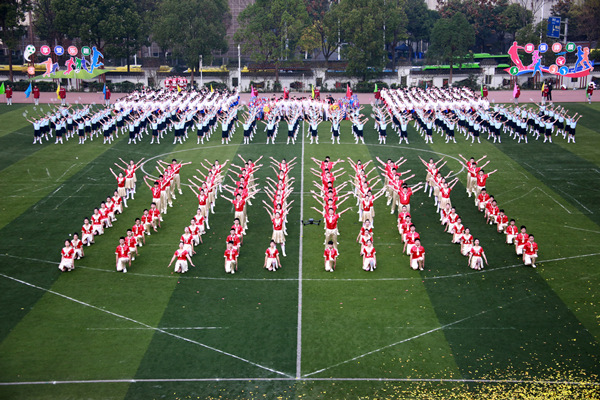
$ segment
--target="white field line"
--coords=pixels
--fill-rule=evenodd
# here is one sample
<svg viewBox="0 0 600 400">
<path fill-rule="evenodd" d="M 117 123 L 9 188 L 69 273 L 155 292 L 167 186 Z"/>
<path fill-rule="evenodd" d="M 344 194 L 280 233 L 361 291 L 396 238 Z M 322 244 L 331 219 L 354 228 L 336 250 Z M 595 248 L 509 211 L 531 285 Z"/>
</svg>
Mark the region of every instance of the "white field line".
<svg viewBox="0 0 600 400">
<path fill-rule="evenodd" d="M 589 232 L 594 233 L 600 233 L 600 231 L 584 229 L 582 228 L 578 228 L 564 225 L 566 226 L 563 227 L 567 228 L 577 230 Z"/>
<path fill-rule="evenodd" d="M 297 332 L 297 341 L 296 364 L 296 379 L 301 378 L 301 363 L 302 341 L 302 290 L 303 268 L 303 225 L 304 227 L 303 218 L 304 196 L 300 196 L 300 212 L 299 245 L 298 284 L 298 297 Z M 300 192 L 304 193 L 305 151 L 304 129 L 301 136 L 302 137 L 301 158 L 301 169 Z"/>
<path fill-rule="evenodd" d="M 158 329 L 167 330 L 210 330 L 223 329 L 223 327 L 161 327 Z M 154 330 L 154 328 L 139 327 L 127 328 L 116 328 L 100 327 L 98 328 L 86 328 L 86 330 L 99 330 L 103 331 L 124 330 Z"/>
<path fill-rule="evenodd" d="M 595 387 L 600 386 L 599 382 L 566 381 L 554 380 L 538 380 L 498 379 L 455 379 L 433 378 L 345 378 L 325 377 L 327 378 L 302 378 L 298 381 L 306 382 L 342 382 L 346 381 L 357 382 L 405 382 L 414 383 L 418 382 L 425 383 L 473 383 L 496 384 L 506 384 L 565 385 L 577 387 Z M 228 378 L 167 378 L 163 379 L 159 378 L 151 379 L 115 379 L 93 380 L 69 380 L 6 382 L 0 382 L 0 386 L 54 385 L 81 384 L 147 383 L 212 382 L 263 382 L 286 381 L 297 381 L 295 378 L 266 378 L 258 377 Z"/>
<path fill-rule="evenodd" d="M 153 327 L 144 323 L 133 319 L 107 310 L 76 299 L 52 290 L 41 287 L 19 279 L 0 273 L 0 276 L 13 281 L 57 296 L 76 303 L 130 322 L 141 326 L 186 342 L 194 344 L 199 346 L 230 357 L 270 372 L 289 377 L 289 375 L 271 368 L 264 366 L 228 352 L 220 350 L 211 346 L 202 343 L 167 331 L 160 328 Z"/>
<path fill-rule="evenodd" d="M 501 309 L 512 304 L 530 298 L 527 296 L 522 298 L 514 300 L 505 304 L 497 306 L 463 318 L 455 321 L 429 330 L 413 336 L 387 345 L 362 354 L 352 358 L 312 372 L 304 376 L 307 377 L 317 374 L 344 364 L 355 361 L 389 348 L 411 341 L 438 331 L 444 330 L 468 320 L 475 318 L 497 309 Z"/>
<path fill-rule="evenodd" d="M 336 278 L 332 279 L 322 278 L 302 278 L 303 281 L 353 282 L 378 281 L 400 281 L 423 280 L 433 280 L 465 277 L 493 272 L 525 266 L 520 263 L 492 269 L 486 269 L 450 275 L 446 275 L 422 277 L 418 276 L 414 277 L 380 278 Z M 218 281 L 232 281 L 231 277 L 207 277 L 197 276 L 148 274 L 142 273 L 128 272 L 129 275 L 151 278 L 176 279 L 217 280 Z M 573 259 L 577 259 L 598 256 L 600 256 L 600 252 L 594 253 L 543 260 L 537 260 L 538 264 L 557 262 Z M 236 278 L 235 281 L 253 281 L 260 282 L 297 281 L 297 278 Z M 43 263 L 58 265 L 60 262 L 11 255 L 7 254 L 0 254 L 0 257 L 7 257 L 16 259 L 33 261 Z M 117 273 L 114 269 L 105 269 L 76 265 L 76 268 L 108 273 Z"/>
<path fill-rule="evenodd" d="M 80 163 L 73 163 L 69 168 L 65 170 L 63 174 L 54 181 L 57 182 L 61 180 L 73 167 L 80 165 L 83 165 Z M 47 170 L 48 172 L 48 169 Z"/>
<path fill-rule="evenodd" d="M 522 195 L 512 199 L 511 200 L 503 201 L 503 204 L 507 204 L 525 197 L 531 193 L 535 190 L 539 190 L 552 200 L 562 208 L 569 214 L 572 214 L 572 212 L 559 202 L 552 196 L 546 192 L 542 189 L 536 186 L 537 187 L 534 187 L 526 193 Z"/>
<path fill-rule="evenodd" d="M 80 191 L 85 187 L 85 184 L 82 184 L 76 191 L 68 196 L 67 196 L 60 202 L 55 206 L 54 210 L 57 210 L 63 203 L 72 198 L 76 196 L 73 196 L 78 193 Z"/>
<path fill-rule="evenodd" d="M 558 188 L 554 188 L 557 190 L 574 200 L 577 203 L 583 208 L 591 214 L 593 214 L 593 211 L 592 211 L 588 208 L 585 206 L 573 196 L 566 192 Z"/>
</svg>

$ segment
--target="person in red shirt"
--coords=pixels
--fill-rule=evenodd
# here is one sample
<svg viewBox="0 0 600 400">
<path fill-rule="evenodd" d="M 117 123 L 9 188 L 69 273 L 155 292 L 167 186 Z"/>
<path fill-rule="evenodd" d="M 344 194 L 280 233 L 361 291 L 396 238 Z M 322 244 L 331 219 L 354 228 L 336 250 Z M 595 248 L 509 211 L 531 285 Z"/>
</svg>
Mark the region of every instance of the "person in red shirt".
<svg viewBox="0 0 600 400">
<path fill-rule="evenodd" d="M 465 230 L 461 239 L 461 254 L 464 256 L 468 256 L 472 247 L 473 243 L 473 236 L 470 232 L 470 228 L 465 228 Z"/>
<path fill-rule="evenodd" d="M 476 182 L 477 184 L 475 196 L 479 196 L 479 195 L 484 187 L 485 189 L 487 178 L 494 173 L 497 172 L 497 169 L 488 173 L 484 173 L 484 169 L 480 169 L 476 177 Z"/>
<path fill-rule="evenodd" d="M 239 252 L 240 242 L 239 236 L 238 235 L 234 227 L 233 226 L 230 230 L 230 234 L 228 235 L 226 239 L 226 243 L 233 243 L 233 248 L 237 251 Z"/>
<path fill-rule="evenodd" d="M 130 268 L 131 266 L 131 259 L 129 246 L 125 245 L 125 237 L 121 236 L 119 240 L 119 244 L 115 250 L 116 258 L 116 268 L 117 272 L 121 272 L 126 273 L 127 271 L 127 263 Z"/>
<path fill-rule="evenodd" d="M 526 231 L 526 228 L 523 224 L 520 228 L 520 233 L 517 234 L 514 240 L 515 246 L 515 250 L 517 255 L 520 256 L 523 254 L 523 247 L 528 240 L 529 240 L 529 235 Z"/>
<path fill-rule="evenodd" d="M 162 204 L 161 201 L 161 190 L 159 181 L 154 181 L 153 185 L 149 185 L 151 184 L 147 181 L 151 181 L 151 178 L 148 176 L 144 176 L 144 181 L 152 193 L 152 202 L 160 212 Z"/>
<path fill-rule="evenodd" d="M 277 251 L 275 240 L 271 240 L 269 246 L 265 252 L 265 259 L 263 268 L 267 269 L 270 271 L 275 271 L 282 266 L 280 262 L 278 249 Z"/>
<path fill-rule="evenodd" d="M 5 94 L 7 103 L 7 105 L 12 105 L 12 99 L 13 91 L 11 87 L 12 86 L 7 86 L 5 90 Z"/>
<path fill-rule="evenodd" d="M 405 235 L 405 239 L 403 251 L 404 253 L 405 251 L 407 255 L 410 255 L 411 248 L 414 246 L 416 240 L 420 238 L 420 234 L 416 232 L 416 228 L 414 224 L 411 224 L 409 230 Z"/>
<path fill-rule="evenodd" d="M 518 233 L 518 229 L 515 224 L 515 220 L 511 219 L 508 225 L 504 231 L 504 232 L 506 236 L 506 243 L 508 244 L 512 244 Z"/>
<path fill-rule="evenodd" d="M 110 90 L 107 86 L 104 95 L 105 106 L 107 107 L 110 106 L 111 91 Z"/>
<path fill-rule="evenodd" d="M 424 271 L 424 260 L 425 252 L 424 248 L 421 244 L 420 239 L 416 239 L 415 242 L 410 251 L 410 265 L 413 270 L 417 270 Z"/>
<path fill-rule="evenodd" d="M 192 261 L 188 252 L 184 248 L 184 243 L 180 241 L 179 248 L 175 252 L 168 266 L 168 269 L 172 265 L 173 261 L 177 260 L 174 268 L 174 272 L 179 273 L 184 273 L 188 271 L 188 261 L 194 268 L 195 266 Z"/>
<path fill-rule="evenodd" d="M 491 197 L 490 196 L 485 188 L 482 188 L 480 193 L 475 198 L 475 204 L 480 212 L 485 210 L 488 203 Z"/>
<path fill-rule="evenodd" d="M 286 87 L 284 87 L 283 90 L 283 98 L 284 100 L 288 100 L 289 98 L 289 89 Z"/>
<path fill-rule="evenodd" d="M 71 240 L 71 244 L 75 252 L 75 259 L 80 259 L 84 257 L 83 244 L 82 240 L 79 239 L 79 235 L 76 231 L 74 234 L 73 232 L 73 239 Z"/>
<path fill-rule="evenodd" d="M 482 91 L 482 95 L 484 99 L 487 99 L 488 95 L 488 90 L 487 86 L 483 86 Z"/>
<path fill-rule="evenodd" d="M 401 188 L 402 189 L 397 192 L 399 204 L 403 210 L 405 206 L 407 212 L 410 213 L 410 199 L 414 192 L 422 188 L 422 182 L 420 182 L 410 187 L 404 183 Z M 394 204 L 392 204 L 392 209 L 391 211 L 392 215 L 395 210 Z"/>
<path fill-rule="evenodd" d="M 586 93 L 586 97 L 588 101 L 589 104 L 591 104 L 591 101 L 594 90 L 594 84 L 592 83 L 590 83 L 587 88 Z"/>
<path fill-rule="evenodd" d="M 160 215 L 160 211 L 159 210 L 154 202 L 151 203 L 151 209 L 150 207 L 149 213 L 152 217 L 152 224 L 154 232 L 157 232 L 157 227 L 160 228 L 160 223 L 162 219 Z"/>
<path fill-rule="evenodd" d="M 234 243 L 230 240 L 227 244 L 227 248 L 224 253 L 225 262 L 224 266 L 225 272 L 233 274 L 237 271 L 238 267 L 238 258 L 239 254 L 237 249 L 234 247 Z"/>
<path fill-rule="evenodd" d="M 85 218 L 82 227 L 81 231 L 82 237 L 82 242 L 87 246 L 92 246 L 90 245 L 94 243 L 94 235 L 93 228 L 88 218 Z"/>
<path fill-rule="evenodd" d="M 65 86 L 61 86 L 59 90 L 59 92 L 58 97 L 59 97 L 61 101 L 61 105 L 65 106 L 66 104 L 66 90 Z"/>
<path fill-rule="evenodd" d="M 372 240 L 369 239 L 364 247 L 362 251 L 363 261 L 363 270 L 373 272 L 376 268 L 376 251 L 372 244 Z"/>
<path fill-rule="evenodd" d="M 34 86 L 32 91 L 34 100 L 34 103 L 36 106 L 39 105 L 40 91 L 38 87 L 37 88 L 37 84 L 36 86 Z"/>
<path fill-rule="evenodd" d="M 534 268 L 536 268 L 535 262 L 538 256 L 538 247 L 537 243 L 535 243 L 534 239 L 534 235 L 529 235 L 528 241 L 524 244 L 523 249 L 523 261 L 525 265 L 530 265 Z"/>
<path fill-rule="evenodd" d="M 519 102 L 519 98 L 521 94 L 521 90 L 519 85 L 515 85 L 514 98 L 514 104 L 518 104 Z"/>
<path fill-rule="evenodd" d="M 135 218 L 135 223 L 132 228 L 133 233 L 137 241 L 137 245 L 141 247 L 145 244 L 145 234 L 144 236 L 145 229 L 141 222 L 141 218 Z"/>
<path fill-rule="evenodd" d="M 475 270 L 480 270 L 484 268 L 483 262 L 484 260 L 486 265 L 489 265 L 485 254 L 483 249 L 480 245 L 479 239 L 474 239 L 474 243 L 472 247 L 469 255 L 469 259 L 468 263 L 471 268 Z"/>
<path fill-rule="evenodd" d="M 320 210 L 315 207 L 310 207 L 319 213 L 320 213 L 325 220 L 325 243 L 332 241 L 336 249 L 337 247 L 337 236 L 339 235 L 338 226 L 338 221 L 342 214 L 348 211 L 352 207 L 349 207 L 337 213 L 335 211 L 333 208 L 329 208 L 328 212 L 326 214 L 324 211 Z"/>
<path fill-rule="evenodd" d="M 397 224 L 399 232 L 402 236 L 404 232 L 403 229 L 403 225 L 407 217 L 410 218 L 411 214 L 408 212 L 406 207 L 402 206 L 401 210 L 398 214 L 398 219 Z"/>
<path fill-rule="evenodd" d="M 508 216 L 505 215 L 504 209 L 500 209 L 495 221 L 497 226 L 497 232 L 502 234 L 507 227 L 508 225 Z"/>
<path fill-rule="evenodd" d="M 61 250 L 61 262 L 57 268 L 63 272 L 68 272 L 74 270 L 74 261 L 75 251 L 72 246 L 70 240 L 65 240 L 65 246 Z"/>
<path fill-rule="evenodd" d="M 332 272 L 336 269 L 336 265 L 338 254 L 339 254 L 337 250 L 334 246 L 334 241 L 329 241 L 324 251 L 325 265 L 325 271 Z"/>
<path fill-rule="evenodd" d="M 128 229 L 126 233 L 125 239 L 125 243 L 128 247 L 130 253 L 131 261 L 135 261 L 135 256 L 138 256 L 137 243 L 137 239 L 133 233 L 132 229 Z"/>
<path fill-rule="evenodd" d="M 194 246 L 198 246 L 203 243 L 201 236 L 203 232 L 200 225 L 197 224 L 196 221 L 195 217 L 190 220 L 190 224 L 188 228 L 193 239 Z"/>
<path fill-rule="evenodd" d="M 148 209 L 144 209 L 143 212 L 141 219 L 142 224 L 144 228 L 144 235 L 151 235 L 151 233 L 150 229 L 152 226 L 153 217 L 150 214 Z"/>
</svg>

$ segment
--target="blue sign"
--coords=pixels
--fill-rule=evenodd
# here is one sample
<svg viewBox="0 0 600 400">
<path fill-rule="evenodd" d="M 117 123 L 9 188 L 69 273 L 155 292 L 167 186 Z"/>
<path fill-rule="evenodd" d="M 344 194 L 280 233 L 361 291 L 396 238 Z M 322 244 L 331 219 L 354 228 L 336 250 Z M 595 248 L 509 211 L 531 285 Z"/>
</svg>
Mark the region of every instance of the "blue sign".
<svg viewBox="0 0 600 400">
<path fill-rule="evenodd" d="M 560 32 L 561 18 L 559 17 L 549 17 L 548 19 L 547 32 L 547 36 L 553 38 L 559 38 L 560 36 Z"/>
</svg>

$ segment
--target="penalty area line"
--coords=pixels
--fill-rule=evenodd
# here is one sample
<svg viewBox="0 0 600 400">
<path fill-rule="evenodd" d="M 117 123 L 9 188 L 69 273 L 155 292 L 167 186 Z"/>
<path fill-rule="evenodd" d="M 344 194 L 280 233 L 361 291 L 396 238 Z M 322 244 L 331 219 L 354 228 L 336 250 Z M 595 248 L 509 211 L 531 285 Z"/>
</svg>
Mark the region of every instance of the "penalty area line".
<svg viewBox="0 0 600 400">
<path fill-rule="evenodd" d="M 7 279 L 41 291 L 55 295 L 62 298 L 93 309 L 116 317 L 155 331 L 189 343 L 198 345 L 199 346 L 230 357 L 267 371 L 288 377 L 290 376 L 289 374 L 264 366 L 241 357 L 185 337 L 169 332 L 163 329 L 154 327 L 134 319 L 93 305 L 55 291 L 41 287 L 36 285 L 7 275 L 0 273 L 1 276 Z"/>
</svg>

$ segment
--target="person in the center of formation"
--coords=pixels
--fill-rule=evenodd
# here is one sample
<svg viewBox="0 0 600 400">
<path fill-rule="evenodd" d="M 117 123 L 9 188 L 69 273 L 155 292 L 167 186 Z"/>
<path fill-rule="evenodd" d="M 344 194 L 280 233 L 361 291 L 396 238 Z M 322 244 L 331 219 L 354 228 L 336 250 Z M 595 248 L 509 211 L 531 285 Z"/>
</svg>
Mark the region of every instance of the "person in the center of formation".
<svg viewBox="0 0 600 400">
<path fill-rule="evenodd" d="M 373 245 L 372 240 L 368 239 L 362 251 L 363 261 L 363 270 L 371 272 L 375 270 L 377 266 L 376 263 L 376 251 Z"/>
<path fill-rule="evenodd" d="M 265 259 L 263 268 L 267 269 L 270 271 L 275 271 L 282 267 L 279 257 L 279 253 L 274 240 L 271 240 L 269 247 L 265 250 Z"/>
<path fill-rule="evenodd" d="M 336 249 L 338 244 L 337 239 L 339 235 L 338 226 L 338 221 L 341 215 L 351 209 L 351 206 L 341 211 L 336 213 L 333 207 L 329 208 L 327 212 L 320 210 L 315 207 L 310 207 L 320 213 L 325 220 L 325 244 L 331 241 Z"/>
<path fill-rule="evenodd" d="M 238 250 L 234 248 L 234 244 L 231 240 L 227 244 L 227 248 L 224 253 L 225 263 L 225 272 L 233 274 L 237 271 L 238 267 L 238 254 L 239 256 Z"/>
<path fill-rule="evenodd" d="M 339 254 L 337 250 L 334 246 L 334 241 L 329 241 L 324 251 L 325 265 L 325 271 L 329 272 L 333 272 L 336 268 L 337 258 Z"/>
</svg>

